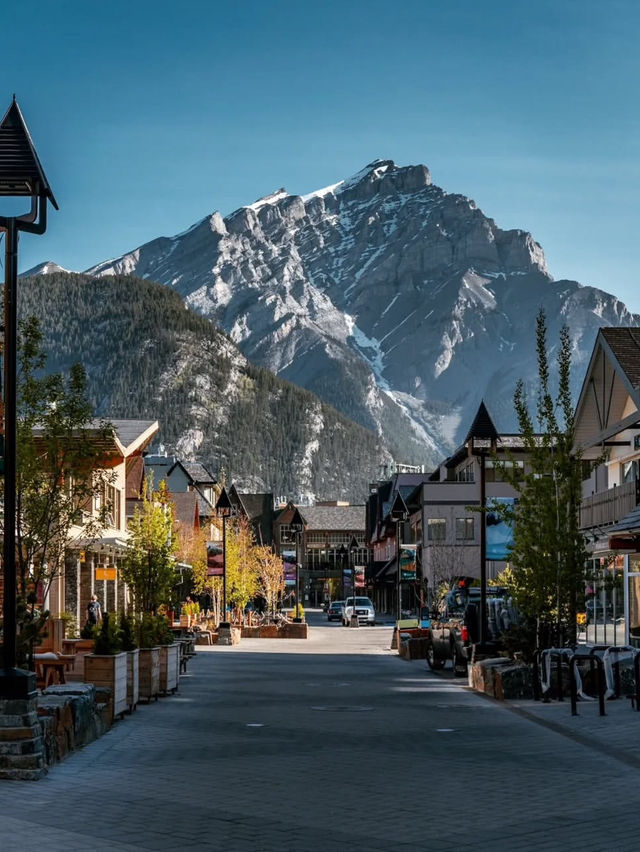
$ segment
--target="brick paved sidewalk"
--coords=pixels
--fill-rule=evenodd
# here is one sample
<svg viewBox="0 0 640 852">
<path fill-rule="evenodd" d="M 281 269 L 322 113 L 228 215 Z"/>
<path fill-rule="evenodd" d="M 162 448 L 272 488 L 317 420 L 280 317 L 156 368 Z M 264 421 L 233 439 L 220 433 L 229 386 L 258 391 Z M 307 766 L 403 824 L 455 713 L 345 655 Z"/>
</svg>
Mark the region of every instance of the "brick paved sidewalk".
<svg viewBox="0 0 640 852">
<path fill-rule="evenodd" d="M 323 852 L 334 847 L 383 852 L 458 849 L 473 852 L 488 850 L 637 850 L 635 811 L 639 804 L 638 769 L 521 715 L 532 711 L 523 705 L 514 712 L 463 689 L 458 681 L 428 674 L 424 663 L 407 663 L 388 650 L 391 630 L 381 627 L 352 630 L 318 621 L 310 640 L 243 640 L 239 647 L 201 648 L 178 695 L 141 708 L 99 740 L 55 768 L 39 783 L 9 782 L 0 785 L 0 849 L 4 852 L 95 849 L 128 852 L 135 850 L 228 850 L 232 852 Z"/>
</svg>

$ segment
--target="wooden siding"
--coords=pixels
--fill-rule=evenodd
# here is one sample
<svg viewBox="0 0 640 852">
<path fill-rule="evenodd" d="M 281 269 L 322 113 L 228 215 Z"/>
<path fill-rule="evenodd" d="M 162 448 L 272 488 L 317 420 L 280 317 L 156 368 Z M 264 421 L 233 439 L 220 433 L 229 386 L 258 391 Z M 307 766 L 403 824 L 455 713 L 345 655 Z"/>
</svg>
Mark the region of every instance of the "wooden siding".
<svg viewBox="0 0 640 852">
<path fill-rule="evenodd" d="M 124 713 L 127 708 L 127 657 L 126 652 L 114 655 L 97 655 L 89 654 L 84 657 L 84 680 L 98 686 L 107 687 L 112 690 L 111 707 L 111 719 Z"/>
<path fill-rule="evenodd" d="M 157 698 L 160 688 L 160 647 L 153 647 L 155 648 L 139 649 L 139 698 L 143 700 L 149 701 L 153 698 Z"/>
<path fill-rule="evenodd" d="M 580 511 L 580 529 L 588 529 L 594 527 L 600 527 L 619 522 L 637 506 L 640 500 L 639 483 L 634 481 L 607 490 L 590 496 L 583 499 Z"/>
</svg>

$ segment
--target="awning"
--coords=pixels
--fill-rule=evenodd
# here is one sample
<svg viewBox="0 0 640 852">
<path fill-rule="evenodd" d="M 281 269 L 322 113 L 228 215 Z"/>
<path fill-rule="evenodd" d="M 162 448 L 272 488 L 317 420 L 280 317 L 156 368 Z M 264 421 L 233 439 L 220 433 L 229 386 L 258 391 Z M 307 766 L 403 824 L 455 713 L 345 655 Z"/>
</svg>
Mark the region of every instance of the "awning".
<svg viewBox="0 0 640 852">
<path fill-rule="evenodd" d="M 379 571 L 375 575 L 373 580 L 377 583 L 382 583 L 394 581 L 397 579 L 397 561 L 395 556 L 383 564 Z"/>
</svg>

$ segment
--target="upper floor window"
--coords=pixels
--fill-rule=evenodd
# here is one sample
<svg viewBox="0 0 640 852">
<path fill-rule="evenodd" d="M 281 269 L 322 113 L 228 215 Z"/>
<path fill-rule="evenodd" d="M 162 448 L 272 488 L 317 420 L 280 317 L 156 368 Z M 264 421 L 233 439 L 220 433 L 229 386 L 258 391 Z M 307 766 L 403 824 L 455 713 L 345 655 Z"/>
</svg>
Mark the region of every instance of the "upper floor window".
<svg viewBox="0 0 640 852">
<path fill-rule="evenodd" d="M 428 541 L 441 541 L 446 539 L 446 519 L 442 518 L 428 518 L 427 523 Z"/>
<path fill-rule="evenodd" d="M 522 479 L 524 472 L 524 461 L 501 460 L 496 462 L 492 459 L 488 459 L 485 463 L 486 477 L 486 482 L 500 482 L 505 481 L 507 470 L 514 472 L 517 479 Z"/>
<path fill-rule="evenodd" d="M 475 481 L 474 476 L 474 466 L 473 462 L 471 462 L 458 471 L 456 477 L 457 481 L 462 482 L 467 482 L 472 483 Z"/>
<path fill-rule="evenodd" d="M 456 518 L 455 525 L 456 523 L 456 540 L 474 540 L 474 517 L 467 517 L 465 518 Z"/>
<path fill-rule="evenodd" d="M 282 524 L 280 527 L 280 544 L 296 544 L 296 532 L 287 524 Z"/>
<path fill-rule="evenodd" d="M 627 462 L 621 464 L 621 484 L 635 481 L 640 479 L 640 464 L 638 460 L 635 460 Z"/>
</svg>

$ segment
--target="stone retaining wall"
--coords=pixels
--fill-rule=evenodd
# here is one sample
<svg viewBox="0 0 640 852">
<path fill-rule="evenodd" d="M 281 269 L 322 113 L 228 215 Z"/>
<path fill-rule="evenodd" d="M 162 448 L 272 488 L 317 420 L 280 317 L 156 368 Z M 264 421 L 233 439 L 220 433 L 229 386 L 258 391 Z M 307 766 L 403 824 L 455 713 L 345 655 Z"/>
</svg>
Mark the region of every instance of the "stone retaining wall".
<svg viewBox="0 0 640 852">
<path fill-rule="evenodd" d="M 533 698 L 533 688 L 532 671 L 529 665 L 511 660 L 507 658 L 493 658 L 475 662 L 471 665 L 470 680 L 474 689 L 499 700 L 520 699 L 528 699 Z"/>
<path fill-rule="evenodd" d="M 86 745 L 96 739 L 110 728 L 110 715 L 109 706 L 111 699 L 110 689 L 104 688 L 96 688 L 93 684 L 73 683 L 52 686 L 42 692 L 37 699 L 37 711 L 45 749 L 45 759 L 47 766 L 61 761 L 71 752 Z"/>
</svg>

